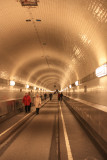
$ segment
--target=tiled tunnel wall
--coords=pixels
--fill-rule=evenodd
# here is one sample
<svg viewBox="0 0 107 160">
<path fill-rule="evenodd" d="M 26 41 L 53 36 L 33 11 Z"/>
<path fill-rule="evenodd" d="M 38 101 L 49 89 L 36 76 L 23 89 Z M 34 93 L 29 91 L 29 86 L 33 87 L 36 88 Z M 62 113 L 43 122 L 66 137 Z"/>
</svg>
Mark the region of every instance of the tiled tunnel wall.
<svg viewBox="0 0 107 160">
<path fill-rule="evenodd" d="M 79 98 L 87 101 L 93 103 L 102 105 L 107 106 L 107 76 L 100 78 L 96 78 L 92 80 L 86 82 L 76 87 L 76 86 L 71 88 L 70 90 L 70 88 L 64 92 L 64 94 L 70 96 L 74 98 Z"/>
<path fill-rule="evenodd" d="M 5 89 L 3 88 L 1 88 L 0 93 L 0 120 L 1 122 L 2 118 L 4 119 L 9 116 L 12 115 L 13 115 L 18 112 L 20 111 L 20 109 L 24 107 L 23 102 L 22 104 L 22 99 L 25 94 L 26 91 L 24 90 L 20 91 L 20 88 L 14 88 L 12 91 L 12 88 L 8 86 L 9 87 L 5 87 Z M 31 90 L 28 90 L 29 93 L 30 91 L 31 100 L 33 105 L 35 94 L 36 96 L 37 91 L 34 92 L 33 90 L 31 93 Z M 43 94 L 44 93 L 40 92 L 40 95 L 42 95 L 42 101 L 43 99 Z"/>
</svg>

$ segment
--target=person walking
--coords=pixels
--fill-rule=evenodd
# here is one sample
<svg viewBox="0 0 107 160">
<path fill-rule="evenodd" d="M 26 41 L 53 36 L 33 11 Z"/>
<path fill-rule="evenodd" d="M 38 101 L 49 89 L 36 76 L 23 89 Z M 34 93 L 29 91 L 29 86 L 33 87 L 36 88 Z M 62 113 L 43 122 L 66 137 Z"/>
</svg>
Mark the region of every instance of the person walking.
<svg viewBox="0 0 107 160">
<path fill-rule="evenodd" d="M 41 99 L 38 93 L 37 94 L 35 98 L 34 102 L 36 109 L 36 114 L 39 114 L 39 110 L 41 106 Z"/>
<path fill-rule="evenodd" d="M 30 104 L 28 107 L 28 112 L 32 111 L 31 110 L 31 101 Z M 30 91 L 28 94 L 30 97 L 31 99 L 30 93 Z"/>
<path fill-rule="evenodd" d="M 23 102 L 25 106 L 25 113 L 28 113 L 29 112 L 29 108 L 31 101 L 31 99 L 29 95 L 27 94 L 29 93 L 25 93 L 25 96 L 23 98 Z"/>
<path fill-rule="evenodd" d="M 46 100 L 47 96 L 46 92 L 44 95 L 44 99 Z"/>
<path fill-rule="evenodd" d="M 52 93 L 49 94 L 50 100 L 51 102 L 52 99 Z"/>
<path fill-rule="evenodd" d="M 61 91 L 60 97 L 61 102 L 62 101 L 63 93 Z"/>
<path fill-rule="evenodd" d="M 58 101 L 60 101 L 60 93 L 58 93 Z"/>
</svg>

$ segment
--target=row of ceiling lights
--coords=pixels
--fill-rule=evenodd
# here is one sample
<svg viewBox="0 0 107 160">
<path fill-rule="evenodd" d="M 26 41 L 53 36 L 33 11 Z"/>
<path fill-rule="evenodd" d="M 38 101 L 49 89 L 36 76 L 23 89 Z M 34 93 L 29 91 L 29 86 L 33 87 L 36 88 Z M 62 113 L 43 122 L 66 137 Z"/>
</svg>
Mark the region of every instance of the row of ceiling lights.
<svg viewBox="0 0 107 160">
<path fill-rule="evenodd" d="M 15 81 L 11 80 L 10 81 L 10 86 L 15 86 Z M 39 90 L 45 91 L 49 92 L 49 90 L 39 88 Z M 25 85 L 26 89 L 29 89 L 29 85 L 27 84 Z M 33 87 L 35 91 L 37 88 L 36 86 Z"/>
<path fill-rule="evenodd" d="M 95 72 L 97 78 L 98 77 L 102 77 L 107 75 L 107 63 L 105 63 L 105 64 L 97 68 Z M 15 86 L 15 81 L 11 80 L 10 82 L 10 86 Z M 79 86 L 79 81 L 76 81 L 75 84 L 75 86 Z M 61 90 L 62 91 L 69 89 L 68 88 L 67 86 L 66 88 Z M 43 90 L 41 91 L 45 90 L 43 91 L 48 91 L 50 90 L 46 90 L 39 88 L 39 90 Z M 28 83 L 26 86 L 27 90 L 29 87 Z M 37 88 L 38 87 L 34 86 L 34 90 L 36 90 Z M 69 88 L 72 88 L 72 86 L 70 83 Z"/>
</svg>

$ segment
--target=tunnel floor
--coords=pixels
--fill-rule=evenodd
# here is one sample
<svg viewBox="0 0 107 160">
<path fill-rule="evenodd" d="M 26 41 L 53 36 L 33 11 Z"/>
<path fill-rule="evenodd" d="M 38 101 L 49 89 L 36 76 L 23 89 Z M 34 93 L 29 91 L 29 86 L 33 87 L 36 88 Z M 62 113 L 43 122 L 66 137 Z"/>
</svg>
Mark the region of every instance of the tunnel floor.
<svg viewBox="0 0 107 160">
<path fill-rule="evenodd" d="M 0 160 L 8 160 L 6 159 L 13 160 L 58 160 L 68 160 L 66 159 L 73 160 L 104 160 L 103 156 L 102 155 L 97 149 L 95 145 L 91 140 L 74 116 L 67 107 L 64 102 L 58 102 L 57 97 L 55 94 L 52 101 L 50 101 L 40 109 L 40 114 L 38 115 L 34 115 L 22 126 L 0 147 Z M 65 136 L 65 131 L 66 133 L 67 139 Z M 69 152 L 68 150 L 67 146 L 68 148 L 69 146 Z M 67 140 L 68 137 L 68 142 Z"/>
</svg>

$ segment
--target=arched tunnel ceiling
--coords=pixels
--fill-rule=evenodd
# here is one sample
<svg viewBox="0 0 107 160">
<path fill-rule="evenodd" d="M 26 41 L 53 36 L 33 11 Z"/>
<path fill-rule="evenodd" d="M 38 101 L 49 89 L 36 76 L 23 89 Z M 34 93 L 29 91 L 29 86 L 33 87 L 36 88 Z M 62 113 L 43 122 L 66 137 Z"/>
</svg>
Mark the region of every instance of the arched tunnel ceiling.
<svg viewBox="0 0 107 160">
<path fill-rule="evenodd" d="M 40 0 L 37 7 L 33 8 L 26 7 L 22 7 L 19 0 L 1 0 L 0 3 L 0 77 L 17 81 L 22 81 L 26 83 L 30 82 L 37 85 L 42 87 L 46 87 L 51 90 L 56 83 L 57 89 L 63 88 L 72 83 L 86 76 L 94 71 L 98 67 L 106 62 L 107 62 L 107 44 L 106 46 L 107 38 L 107 0 L 57 0 Z M 27 18 L 31 20 L 30 22 L 26 22 Z M 40 19 L 42 21 L 36 21 L 36 19 Z"/>
</svg>

